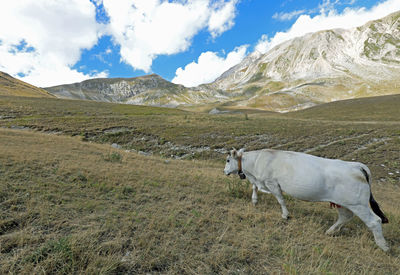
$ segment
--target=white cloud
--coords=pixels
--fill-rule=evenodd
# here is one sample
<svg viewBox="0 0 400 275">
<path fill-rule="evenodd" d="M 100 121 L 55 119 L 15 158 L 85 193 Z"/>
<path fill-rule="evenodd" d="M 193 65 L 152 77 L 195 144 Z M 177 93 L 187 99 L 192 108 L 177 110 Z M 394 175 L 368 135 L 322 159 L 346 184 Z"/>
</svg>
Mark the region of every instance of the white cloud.
<svg viewBox="0 0 400 275">
<path fill-rule="evenodd" d="M 76 0 L 17 0 L 3 0 L 0 12 L 0 70 L 4 71 L 23 80 L 38 86 L 49 86 L 64 83 L 79 81 L 95 76 L 105 75 L 105 73 L 86 75 L 70 68 L 80 59 L 82 49 L 89 49 L 97 43 L 99 28 L 95 18 L 95 7 L 90 1 Z"/>
<path fill-rule="evenodd" d="M 214 38 L 233 27 L 234 23 L 234 19 L 236 15 L 236 8 L 237 0 L 232 1 L 227 3 L 221 2 L 217 3 L 209 18 L 208 23 L 208 29 Z"/>
<path fill-rule="evenodd" d="M 255 47 L 255 50 L 264 53 L 275 46 L 283 42 L 293 38 L 305 35 L 307 33 L 336 28 L 350 28 L 362 25 L 369 21 L 381 18 L 400 9 L 400 0 L 387 0 L 376 5 L 370 9 L 366 9 L 362 7 L 354 8 L 347 8 L 342 11 L 344 12 L 338 13 L 333 6 L 339 2 L 337 1 L 332 2 L 328 0 L 321 5 L 319 14 L 313 17 L 306 15 L 301 15 L 287 32 L 278 32 L 271 38 L 266 35 L 262 36 Z"/>
<path fill-rule="evenodd" d="M 108 26 L 108 33 L 112 35 L 116 43 L 120 45 L 120 52 L 122 61 L 132 66 L 133 68 L 142 70 L 146 72 L 150 72 L 152 63 L 155 58 L 160 55 L 170 55 L 185 51 L 189 48 L 192 42 L 192 39 L 200 30 L 207 29 L 214 38 L 232 27 L 235 14 L 237 0 L 226 1 L 222 0 L 215 1 L 209 0 L 166 1 L 154 0 L 134 0 L 136 1 L 122 0 L 118 1 L 112 0 L 103 0 L 104 8 L 110 19 L 110 23 Z"/>
<path fill-rule="evenodd" d="M 290 12 L 286 13 L 282 12 L 278 13 L 276 13 L 271 17 L 273 18 L 282 21 L 287 21 L 292 19 L 297 16 L 306 12 L 306 10 L 297 10 Z"/>
<path fill-rule="evenodd" d="M 234 49 L 234 50 L 228 53 L 225 58 L 218 56 L 218 53 L 208 51 L 202 53 L 199 57 L 197 62 L 192 62 L 186 65 L 184 69 L 180 68 L 176 69 L 176 75 L 172 81 L 172 82 L 177 84 L 181 84 L 185 86 L 190 87 L 196 86 L 200 84 L 212 82 L 224 72 L 235 65 L 241 62 L 246 55 L 247 51 L 248 45 L 244 45 Z"/>
<path fill-rule="evenodd" d="M 267 52 L 268 50 L 272 48 L 272 39 L 271 39 L 267 36 L 269 35 L 263 34 L 257 43 L 255 47 L 255 51 L 260 52 L 258 53 L 263 53 L 263 54 Z"/>
<path fill-rule="evenodd" d="M 107 72 L 99 72 L 95 71 L 89 74 L 84 74 L 75 70 L 73 70 L 69 67 L 62 64 L 56 64 L 56 62 L 49 66 L 45 65 L 33 70 L 26 76 L 22 78 L 22 80 L 40 87 L 46 87 L 58 85 L 66 83 L 71 83 L 80 82 L 90 78 L 101 78 L 109 76 Z"/>
</svg>

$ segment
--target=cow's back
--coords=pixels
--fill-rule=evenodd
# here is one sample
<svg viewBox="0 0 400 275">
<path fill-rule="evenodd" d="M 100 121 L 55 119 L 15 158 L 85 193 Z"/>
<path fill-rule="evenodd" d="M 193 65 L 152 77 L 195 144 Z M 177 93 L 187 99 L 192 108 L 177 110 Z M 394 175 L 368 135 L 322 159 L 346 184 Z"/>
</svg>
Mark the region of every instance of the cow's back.
<svg viewBox="0 0 400 275">
<path fill-rule="evenodd" d="M 352 188 L 346 185 L 355 182 L 355 178 L 361 174 L 359 167 L 359 163 L 322 158 L 302 153 L 286 151 L 270 150 L 261 150 L 256 162 L 257 171 L 259 171 L 260 178 L 267 181 L 277 181 L 283 191 L 300 199 L 314 201 L 329 201 L 331 195 L 327 196 L 326 194 L 331 194 L 346 188 Z M 356 185 L 354 188 L 358 188 Z"/>
</svg>

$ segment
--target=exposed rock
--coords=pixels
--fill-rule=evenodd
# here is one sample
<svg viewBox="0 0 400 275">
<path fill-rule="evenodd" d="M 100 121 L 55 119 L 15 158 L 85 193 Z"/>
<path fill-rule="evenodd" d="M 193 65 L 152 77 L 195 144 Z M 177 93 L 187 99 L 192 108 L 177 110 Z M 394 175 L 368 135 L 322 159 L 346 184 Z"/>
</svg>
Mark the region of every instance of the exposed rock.
<svg viewBox="0 0 400 275">
<path fill-rule="evenodd" d="M 222 111 L 217 108 L 213 108 L 213 109 L 209 111 L 209 114 L 218 114 L 229 113 L 229 111 Z"/>
<path fill-rule="evenodd" d="M 121 149 L 122 147 L 122 146 L 115 143 L 114 143 L 110 145 L 112 146 L 110 147 L 112 147 L 116 149 Z"/>
<path fill-rule="evenodd" d="M 104 133 L 111 134 L 121 133 L 125 132 L 129 132 L 130 130 L 129 128 L 123 127 L 113 127 L 115 128 L 111 128 L 103 130 Z"/>
</svg>

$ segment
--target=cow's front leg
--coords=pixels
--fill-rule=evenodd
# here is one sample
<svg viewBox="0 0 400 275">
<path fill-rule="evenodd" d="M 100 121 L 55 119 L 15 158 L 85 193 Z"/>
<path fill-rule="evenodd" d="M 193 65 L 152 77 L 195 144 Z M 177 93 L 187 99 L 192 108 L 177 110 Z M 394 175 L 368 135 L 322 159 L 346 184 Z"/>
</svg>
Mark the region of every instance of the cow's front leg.
<svg viewBox="0 0 400 275">
<path fill-rule="evenodd" d="M 281 190 L 281 189 L 278 183 L 266 183 L 266 185 L 271 193 L 275 196 L 278 201 L 279 205 L 280 204 L 282 211 L 282 218 L 284 219 L 288 219 L 289 215 L 289 213 L 286 206 Z"/>
<path fill-rule="evenodd" d="M 254 206 L 256 205 L 258 201 L 257 192 L 257 187 L 254 183 L 252 189 L 253 189 L 252 198 L 252 202 Z"/>
</svg>

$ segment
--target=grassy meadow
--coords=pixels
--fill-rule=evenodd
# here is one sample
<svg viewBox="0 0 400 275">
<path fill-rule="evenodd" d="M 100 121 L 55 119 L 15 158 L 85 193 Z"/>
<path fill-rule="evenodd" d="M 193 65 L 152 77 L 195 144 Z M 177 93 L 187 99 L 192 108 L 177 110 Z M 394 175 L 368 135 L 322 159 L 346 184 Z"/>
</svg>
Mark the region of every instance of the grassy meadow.
<svg viewBox="0 0 400 275">
<path fill-rule="evenodd" d="M 400 269 L 400 211 L 398 205 L 400 198 L 400 95 L 332 103 L 293 113 L 248 112 L 212 115 L 171 109 L 55 99 L 0 96 L 0 274 L 68 274 L 73 273 L 96 274 L 380 274 L 396 274 Z M 360 161 L 370 166 L 373 176 L 373 193 L 390 222 L 383 226 L 384 234 L 392 249 L 387 254 L 376 247 L 371 231 L 356 217 L 333 237 L 323 234 L 336 220 L 336 211 L 324 203 L 309 203 L 286 197 L 291 219 L 287 221 L 281 219 L 279 203 L 270 195 L 260 194 L 256 208 L 251 203 L 251 188 L 247 181 L 223 175 L 225 152 L 233 147 L 251 150 L 265 148 L 300 151 L 320 156 Z"/>
</svg>

